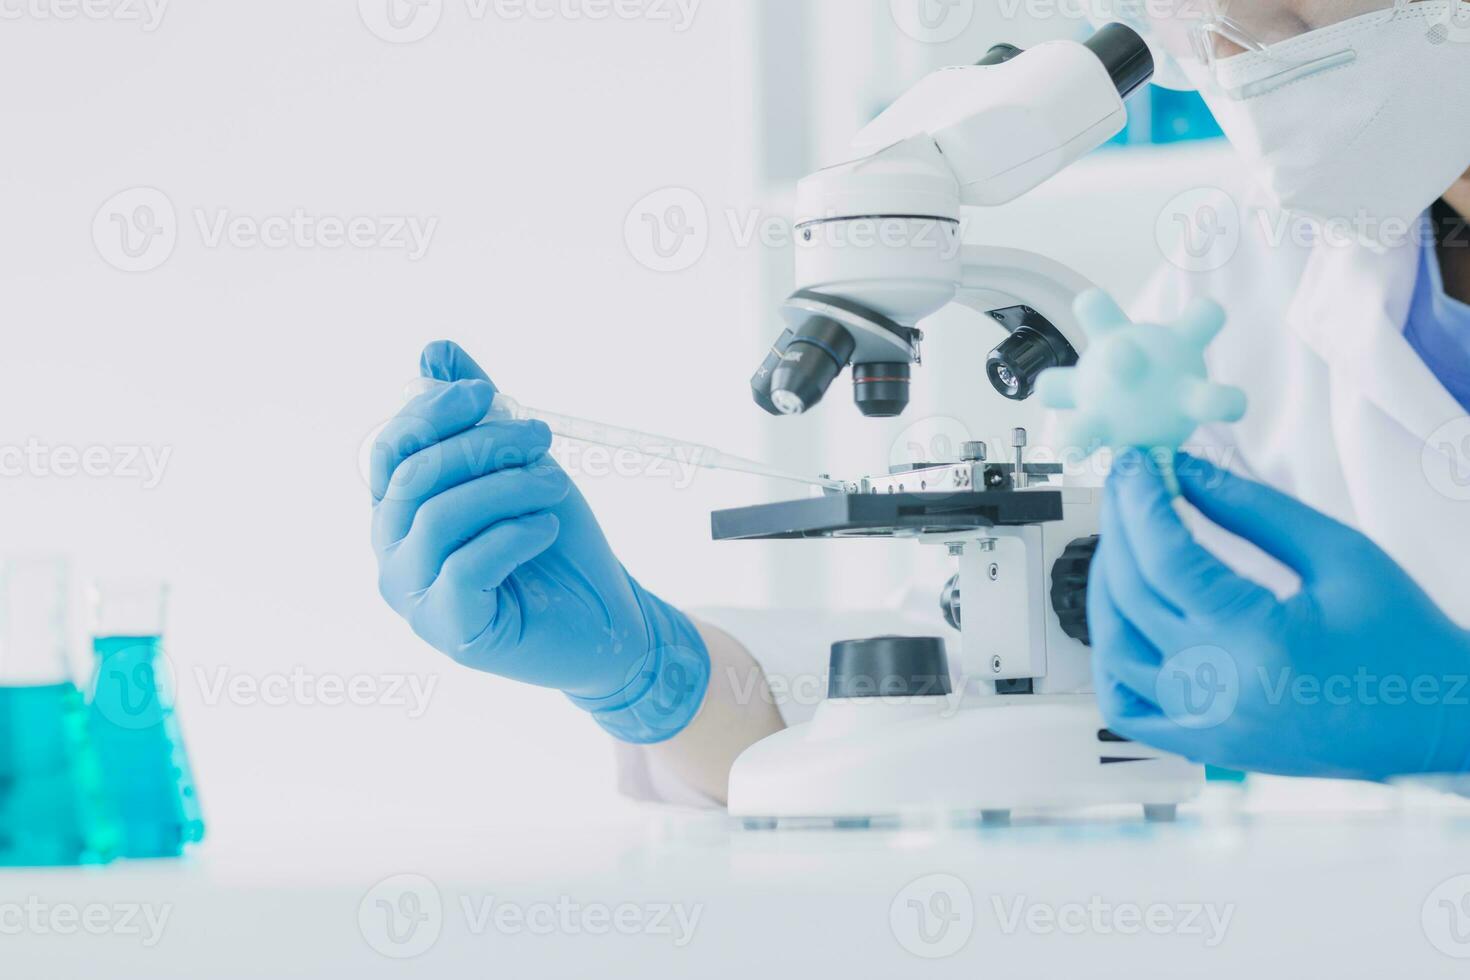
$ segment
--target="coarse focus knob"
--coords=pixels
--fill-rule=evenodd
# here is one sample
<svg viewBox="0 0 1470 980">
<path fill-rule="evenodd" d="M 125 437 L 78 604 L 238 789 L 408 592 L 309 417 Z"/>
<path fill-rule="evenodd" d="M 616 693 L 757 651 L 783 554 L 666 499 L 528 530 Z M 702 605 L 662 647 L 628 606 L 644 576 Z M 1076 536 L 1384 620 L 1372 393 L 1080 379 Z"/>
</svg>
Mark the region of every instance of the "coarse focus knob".
<svg viewBox="0 0 1470 980">
<path fill-rule="evenodd" d="M 1090 635 L 1087 619 L 1087 594 L 1090 567 L 1099 543 L 1099 537 L 1095 535 L 1072 541 L 1053 566 L 1052 573 L 1051 600 L 1063 630 L 1068 636 L 1090 647 Z"/>
</svg>

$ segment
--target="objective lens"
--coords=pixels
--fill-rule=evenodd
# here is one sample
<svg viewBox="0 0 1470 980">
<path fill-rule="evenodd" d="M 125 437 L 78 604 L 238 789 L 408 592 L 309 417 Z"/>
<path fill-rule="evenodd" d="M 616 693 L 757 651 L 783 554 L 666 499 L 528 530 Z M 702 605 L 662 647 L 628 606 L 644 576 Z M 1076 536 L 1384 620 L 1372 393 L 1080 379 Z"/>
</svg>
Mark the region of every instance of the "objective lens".
<svg viewBox="0 0 1470 980">
<path fill-rule="evenodd" d="M 805 411 L 806 406 L 798 396 L 788 391 L 777 391 L 772 393 L 771 400 L 778 413 L 782 415 L 799 415 Z"/>
<path fill-rule="evenodd" d="M 910 364 L 901 362 L 878 362 L 853 366 L 854 396 L 856 405 L 865 417 L 876 418 L 896 417 L 904 411 L 909 404 L 911 375 Z"/>
<path fill-rule="evenodd" d="M 811 316 L 796 332 L 771 374 L 770 397 L 772 403 L 783 415 L 801 414 L 820 402 L 833 381 L 847 365 L 856 347 L 853 337 L 842 325 L 826 317 Z"/>
</svg>

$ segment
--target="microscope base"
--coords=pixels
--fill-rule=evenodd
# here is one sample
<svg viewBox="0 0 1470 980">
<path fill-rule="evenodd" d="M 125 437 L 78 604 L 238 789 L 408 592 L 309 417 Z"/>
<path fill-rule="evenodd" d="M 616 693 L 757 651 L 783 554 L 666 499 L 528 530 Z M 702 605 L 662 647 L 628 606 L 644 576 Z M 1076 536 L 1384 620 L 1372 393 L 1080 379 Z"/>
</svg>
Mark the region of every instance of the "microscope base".
<svg viewBox="0 0 1470 980">
<path fill-rule="evenodd" d="M 753 828 L 818 824 L 860 826 L 909 818 L 975 819 L 985 823 L 1006 823 L 1012 810 L 1057 810 L 1108 804 L 1141 804 L 1148 820 L 1172 820 L 1176 805 L 1197 796 L 1205 781 L 1202 767 L 1108 733 L 1091 694 L 835 699 L 822 702 L 812 722 L 774 734 L 746 750 L 731 768 L 729 812 Z"/>
</svg>

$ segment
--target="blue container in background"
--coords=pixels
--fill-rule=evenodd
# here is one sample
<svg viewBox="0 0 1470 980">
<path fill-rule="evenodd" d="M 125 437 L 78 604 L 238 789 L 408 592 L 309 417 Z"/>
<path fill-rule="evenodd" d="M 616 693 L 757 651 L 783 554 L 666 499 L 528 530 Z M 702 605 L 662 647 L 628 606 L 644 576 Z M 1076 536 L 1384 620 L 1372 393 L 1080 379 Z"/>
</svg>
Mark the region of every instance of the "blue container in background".
<svg viewBox="0 0 1470 980">
<path fill-rule="evenodd" d="M 1150 85 L 1147 91 L 1129 101 L 1129 125 L 1110 143 L 1116 145 L 1159 145 L 1219 138 L 1224 135 L 1202 98 L 1196 92 L 1172 90 Z"/>
</svg>

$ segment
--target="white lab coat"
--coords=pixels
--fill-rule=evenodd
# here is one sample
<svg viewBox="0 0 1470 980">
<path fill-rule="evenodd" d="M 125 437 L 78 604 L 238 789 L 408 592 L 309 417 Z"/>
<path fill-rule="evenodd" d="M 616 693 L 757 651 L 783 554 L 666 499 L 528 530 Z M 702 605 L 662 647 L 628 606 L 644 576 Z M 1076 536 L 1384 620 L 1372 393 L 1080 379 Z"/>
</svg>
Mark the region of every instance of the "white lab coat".
<svg viewBox="0 0 1470 980">
<path fill-rule="evenodd" d="M 1265 210 L 1262 218 L 1246 214 L 1241 245 L 1235 257 L 1215 273 L 1162 273 L 1144 298 L 1136 316 L 1169 318 L 1194 296 L 1210 296 L 1226 306 L 1229 324 L 1208 353 L 1212 378 L 1244 388 L 1251 404 L 1243 422 L 1202 432 L 1208 450 L 1226 455 L 1231 468 L 1277 488 L 1366 533 L 1402 565 L 1451 617 L 1470 627 L 1470 419 L 1406 341 L 1403 332 L 1418 277 L 1421 252 L 1417 243 L 1383 251 L 1362 246 L 1277 244 L 1265 227 L 1280 217 Z M 1282 582 L 1279 567 L 1240 542 L 1200 522 L 1195 533 L 1244 573 L 1273 584 Z"/>
<path fill-rule="evenodd" d="M 1417 280 L 1420 252 L 1416 244 L 1383 251 L 1339 243 L 1310 246 L 1275 234 L 1280 218 L 1254 190 L 1231 195 L 1241 206 L 1241 242 L 1233 257 L 1214 272 L 1190 272 L 1168 263 L 1133 308 L 1135 319 L 1172 320 L 1194 296 L 1211 297 L 1227 307 L 1229 324 L 1209 352 L 1212 378 L 1246 390 L 1251 408 L 1242 423 L 1203 430 L 1190 448 L 1236 471 L 1267 483 L 1366 533 L 1399 562 L 1452 618 L 1470 628 L 1470 419 L 1404 339 L 1403 329 Z M 707 618 L 743 642 L 770 676 L 782 679 L 822 674 L 831 641 L 884 632 L 944 633 L 953 648 L 959 637 L 939 620 L 934 583 L 925 581 L 900 608 L 873 615 L 871 624 L 847 615 L 725 611 L 706 613 Z M 1198 519 L 1196 535 L 1236 569 L 1284 593 L 1295 587 L 1294 577 L 1253 547 Z M 643 752 L 625 746 L 619 749 L 623 789 L 636 797 L 706 803 L 651 764 Z M 787 723 L 805 721 L 815 706 L 802 697 L 778 701 Z"/>
</svg>

